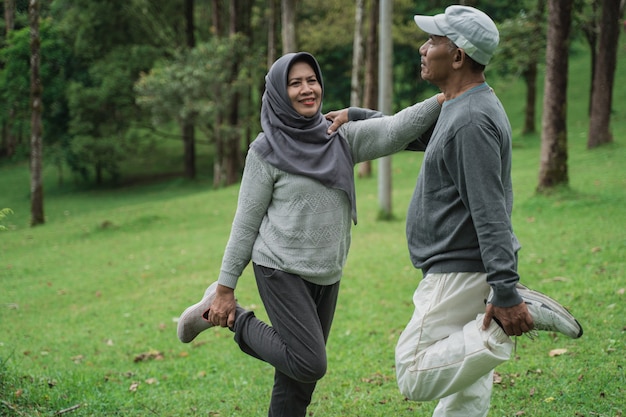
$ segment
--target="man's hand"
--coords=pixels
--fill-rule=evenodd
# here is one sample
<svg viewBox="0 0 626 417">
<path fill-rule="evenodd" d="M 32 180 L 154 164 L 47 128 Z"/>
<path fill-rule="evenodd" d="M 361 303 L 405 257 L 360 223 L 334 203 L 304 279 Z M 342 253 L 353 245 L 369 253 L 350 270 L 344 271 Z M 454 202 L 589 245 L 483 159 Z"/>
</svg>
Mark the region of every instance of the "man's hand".
<svg viewBox="0 0 626 417">
<path fill-rule="evenodd" d="M 348 121 L 348 108 L 340 110 L 332 111 L 325 114 L 325 118 L 333 122 L 329 127 L 327 132 L 329 135 L 335 132 L 340 126 Z"/>
<path fill-rule="evenodd" d="M 498 307 L 491 304 L 487 304 L 486 310 L 483 322 L 483 330 L 485 330 L 489 327 L 491 320 L 495 318 L 499 323 L 507 335 L 512 336 L 519 336 L 533 329 L 534 325 L 532 317 L 528 311 L 527 305 L 523 302 L 519 304 L 511 307 Z"/>
<path fill-rule="evenodd" d="M 218 284 L 216 292 L 216 296 L 209 310 L 208 321 L 216 326 L 227 327 L 231 328 L 234 326 L 236 306 L 236 300 L 234 294 L 234 289 Z"/>
</svg>

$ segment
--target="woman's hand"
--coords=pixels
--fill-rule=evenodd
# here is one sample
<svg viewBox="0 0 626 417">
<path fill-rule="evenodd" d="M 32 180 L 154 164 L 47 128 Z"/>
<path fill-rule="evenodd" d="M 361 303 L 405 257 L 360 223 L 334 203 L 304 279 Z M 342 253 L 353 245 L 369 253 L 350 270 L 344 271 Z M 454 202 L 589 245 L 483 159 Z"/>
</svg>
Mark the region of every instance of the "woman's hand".
<svg viewBox="0 0 626 417">
<path fill-rule="evenodd" d="M 234 326 L 236 306 L 236 300 L 234 294 L 234 289 L 218 284 L 216 292 L 216 296 L 209 310 L 208 321 L 215 326 L 226 327 L 232 328 Z"/>
<path fill-rule="evenodd" d="M 343 124 L 348 122 L 348 109 L 347 108 L 340 110 L 332 111 L 325 114 L 325 118 L 333 122 L 329 127 L 327 132 L 329 135 L 333 133 Z"/>
</svg>

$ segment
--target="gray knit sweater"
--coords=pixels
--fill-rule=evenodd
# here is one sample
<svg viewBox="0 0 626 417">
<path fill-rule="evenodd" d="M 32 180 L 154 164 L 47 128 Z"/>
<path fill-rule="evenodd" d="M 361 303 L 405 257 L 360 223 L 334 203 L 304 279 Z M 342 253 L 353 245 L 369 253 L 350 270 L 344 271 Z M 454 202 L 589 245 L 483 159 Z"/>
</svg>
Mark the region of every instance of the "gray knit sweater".
<svg viewBox="0 0 626 417">
<path fill-rule="evenodd" d="M 317 181 L 308 177 L 286 173 L 265 162 L 252 150 L 248 151 L 240 188 L 238 204 L 223 258 L 218 283 L 234 289 L 243 271 L 251 260 L 258 264 L 295 274 L 310 282 L 321 285 L 330 285 L 340 280 L 351 242 L 351 205 L 346 193 L 340 190 L 326 187 Z M 354 164 L 399 152 L 423 133 L 436 121 L 441 107 L 433 97 L 390 116 L 345 124 L 340 127 L 341 135 L 349 144 Z"/>
<path fill-rule="evenodd" d="M 406 230 L 411 259 L 415 267 L 420 268 L 426 273 L 469 272 L 486 272 L 488 282 L 494 290 L 493 304 L 504 307 L 515 305 L 522 301 L 514 287 L 518 279 L 516 254 L 520 246 L 512 230 L 511 217 L 513 198 L 511 175 L 511 128 L 504 109 L 494 93 L 486 83 L 452 100 L 445 102 L 435 129 L 425 149 L 425 154 L 414 193 L 408 209 Z"/>
</svg>

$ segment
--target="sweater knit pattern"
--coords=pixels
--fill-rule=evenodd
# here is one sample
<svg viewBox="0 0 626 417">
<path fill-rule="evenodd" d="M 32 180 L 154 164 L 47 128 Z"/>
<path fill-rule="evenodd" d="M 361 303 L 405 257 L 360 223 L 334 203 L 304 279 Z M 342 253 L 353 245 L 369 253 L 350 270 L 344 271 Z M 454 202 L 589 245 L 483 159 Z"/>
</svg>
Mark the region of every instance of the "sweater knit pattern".
<svg viewBox="0 0 626 417">
<path fill-rule="evenodd" d="M 301 175 L 287 173 L 266 162 L 251 148 L 247 156 L 239 192 L 238 204 L 223 258 L 218 283 L 235 289 L 239 278 L 250 261 L 266 267 L 278 269 L 297 275 L 310 282 L 320 285 L 331 285 L 340 280 L 350 247 L 352 219 L 350 200 L 343 190 L 325 186 L 317 180 Z M 441 109 L 434 97 L 391 116 L 342 125 L 342 140 L 346 140 L 351 150 L 354 163 L 375 159 L 401 150 L 434 123 Z"/>
</svg>

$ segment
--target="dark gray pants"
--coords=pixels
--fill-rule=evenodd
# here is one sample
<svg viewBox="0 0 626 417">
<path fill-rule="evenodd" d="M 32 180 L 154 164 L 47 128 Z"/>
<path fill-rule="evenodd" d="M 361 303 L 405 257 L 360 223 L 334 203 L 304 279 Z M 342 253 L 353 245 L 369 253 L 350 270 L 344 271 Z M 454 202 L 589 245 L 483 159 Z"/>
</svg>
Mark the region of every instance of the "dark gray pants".
<svg viewBox="0 0 626 417">
<path fill-rule="evenodd" d="M 253 312 L 238 307 L 234 329 L 236 342 L 245 353 L 271 364 L 275 369 L 274 385 L 268 415 L 270 417 L 305 417 L 317 381 L 323 377 L 326 371 L 327 361 L 325 345 L 329 334 L 335 310 L 340 283 L 328 286 L 315 285 L 295 275 L 254 264 L 254 271 L 260 296 L 263 302 L 272 326 L 265 323 L 256 318 Z"/>
</svg>

